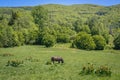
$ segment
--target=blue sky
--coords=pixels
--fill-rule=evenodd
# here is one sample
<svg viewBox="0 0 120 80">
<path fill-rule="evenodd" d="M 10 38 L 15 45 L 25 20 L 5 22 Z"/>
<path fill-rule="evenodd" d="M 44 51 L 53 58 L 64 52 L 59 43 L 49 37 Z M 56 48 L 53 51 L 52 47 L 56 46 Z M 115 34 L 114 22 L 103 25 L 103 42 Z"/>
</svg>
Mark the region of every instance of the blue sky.
<svg viewBox="0 0 120 80">
<path fill-rule="evenodd" d="M 120 4 L 120 0 L 0 0 L 0 7 L 8 7 L 23 6 L 33 6 L 47 4 L 61 4 L 65 5 L 80 4 L 94 4 L 106 6 L 112 6 L 110 5 Z"/>
</svg>

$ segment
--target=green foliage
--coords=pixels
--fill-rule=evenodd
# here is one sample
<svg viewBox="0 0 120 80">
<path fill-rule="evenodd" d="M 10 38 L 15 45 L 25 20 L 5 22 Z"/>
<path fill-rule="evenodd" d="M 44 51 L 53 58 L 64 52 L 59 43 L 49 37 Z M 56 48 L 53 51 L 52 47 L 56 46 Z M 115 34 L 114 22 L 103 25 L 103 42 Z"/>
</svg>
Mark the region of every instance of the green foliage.
<svg viewBox="0 0 120 80">
<path fill-rule="evenodd" d="M 14 39 L 13 34 L 14 36 L 13 32 L 13 29 L 10 27 L 3 27 L 5 28 L 1 28 L 1 30 L 0 35 L 1 33 L 0 38 L 0 47 L 10 47 L 15 45 L 13 45 L 14 43 Z"/>
<path fill-rule="evenodd" d="M 106 41 L 107 45 L 109 42 L 109 34 L 107 33 L 105 33 L 102 35 Z"/>
<path fill-rule="evenodd" d="M 112 73 L 110 68 L 107 66 L 100 66 L 95 72 L 96 75 L 101 76 L 111 76 L 111 72 Z"/>
<path fill-rule="evenodd" d="M 29 56 L 24 59 L 31 62 L 39 62 L 39 59 L 34 58 L 31 56 Z"/>
<path fill-rule="evenodd" d="M 51 47 L 54 46 L 55 42 L 56 44 L 56 38 L 52 35 L 47 34 L 45 35 L 44 35 L 42 39 L 42 43 L 47 47 Z"/>
<path fill-rule="evenodd" d="M 47 25 L 44 25 L 47 23 L 48 19 L 48 14 L 46 13 L 48 13 L 46 9 L 45 9 L 41 6 L 37 6 L 33 8 L 32 13 L 35 23 L 38 24 L 39 28 L 42 28 Z"/>
<path fill-rule="evenodd" d="M 114 36 L 112 35 L 107 35 L 107 38 L 106 36 L 107 40 L 106 43 L 107 43 L 105 47 L 105 49 L 113 49 L 114 45 L 113 43 L 114 39 Z M 104 36 L 102 37 L 106 38 Z M 105 40 L 106 40 L 106 39 L 105 39 Z"/>
<path fill-rule="evenodd" d="M 88 65 L 83 67 L 81 72 L 79 73 L 82 74 L 86 74 L 84 75 L 93 74 L 95 69 L 94 68 L 93 64 L 88 63 Z"/>
<path fill-rule="evenodd" d="M 5 65 L 8 66 L 17 67 L 21 64 L 23 64 L 23 61 L 17 60 L 8 60 L 7 64 Z"/>
<path fill-rule="evenodd" d="M 94 74 L 98 76 L 102 77 L 105 76 L 103 77 L 107 76 L 105 77 L 110 76 L 111 76 L 112 72 L 110 68 L 107 66 L 103 66 L 105 65 L 98 67 L 96 70 L 95 67 L 94 68 L 93 64 L 88 63 L 88 65 L 83 67 L 81 72 L 79 73 L 83 75 Z"/>
<path fill-rule="evenodd" d="M 120 50 L 120 35 L 119 33 L 118 37 L 116 37 L 114 41 L 114 45 L 115 47 L 113 48 Z"/>
<path fill-rule="evenodd" d="M 50 61 L 46 61 L 45 65 L 46 64 L 47 65 L 51 65 L 53 63 Z"/>
<path fill-rule="evenodd" d="M 110 43 L 109 40 L 109 34 L 113 36 L 113 39 L 115 39 L 120 31 L 120 20 L 119 16 L 120 18 L 119 12 L 120 14 L 120 5 L 109 6 L 109 7 L 94 5 L 89 4 L 81 5 L 76 5 L 66 6 L 62 5 L 48 4 L 49 5 L 44 5 L 32 7 L 28 7 L 4 8 L 0 8 L 0 47 L 9 47 L 20 46 L 24 44 L 43 44 L 42 40 L 44 36 L 46 33 L 54 36 L 55 37 L 57 42 L 61 42 L 64 43 L 68 42 L 72 42 L 73 39 L 75 35 L 82 31 L 92 35 L 102 35 L 105 39 L 107 44 L 113 44 L 113 42 Z M 75 44 L 72 45 L 75 46 Z"/>
<path fill-rule="evenodd" d="M 18 11 L 12 10 L 11 14 L 11 18 L 8 24 L 9 25 L 14 25 L 15 24 L 15 20 L 17 20 L 20 16 L 20 12 Z"/>
<path fill-rule="evenodd" d="M 99 50 L 103 50 L 106 44 L 106 42 L 104 38 L 105 37 L 103 37 L 100 35 L 94 35 L 93 38 L 96 45 L 96 48 L 94 49 Z"/>
<path fill-rule="evenodd" d="M 2 54 L 3 57 L 14 56 L 13 54 L 9 53 L 6 53 Z"/>
<path fill-rule="evenodd" d="M 77 32 L 83 31 L 89 33 L 90 33 L 90 31 L 89 26 L 85 24 L 82 20 L 83 19 L 78 19 L 80 20 L 75 21 L 74 25 L 76 33 Z"/>
<path fill-rule="evenodd" d="M 38 29 L 33 21 L 33 17 L 31 16 L 29 12 L 25 12 L 25 11 L 20 9 L 17 9 L 9 11 L 12 13 L 8 16 L 7 14 L 7 17 L 4 13 L 3 16 L 1 17 L 3 17 L 0 21 L 0 47 L 9 47 L 20 46 L 24 44 L 34 44 L 38 34 Z"/>
<path fill-rule="evenodd" d="M 57 36 L 57 42 L 60 43 L 66 43 L 70 42 L 70 39 L 68 35 L 66 34 L 60 34 L 58 35 Z"/>
<path fill-rule="evenodd" d="M 76 38 L 73 44 L 75 44 L 76 47 L 80 49 L 92 50 L 95 49 L 95 45 L 96 46 L 91 35 L 83 32 L 80 32 L 76 37 Z"/>
</svg>

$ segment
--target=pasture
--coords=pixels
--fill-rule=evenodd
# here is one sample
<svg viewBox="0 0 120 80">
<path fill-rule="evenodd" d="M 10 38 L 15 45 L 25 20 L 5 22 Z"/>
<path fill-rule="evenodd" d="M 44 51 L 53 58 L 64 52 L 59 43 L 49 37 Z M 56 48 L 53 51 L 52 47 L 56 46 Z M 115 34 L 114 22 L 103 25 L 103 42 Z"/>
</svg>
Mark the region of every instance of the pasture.
<svg viewBox="0 0 120 80">
<path fill-rule="evenodd" d="M 61 46 L 61 47 L 57 45 L 59 47 L 45 48 L 42 46 L 33 46 L 27 45 L 29 46 L 25 46 L 10 48 L 0 48 L 0 80 L 120 80 L 120 52 L 118 51 L 113 50 L 95 51 L 86 51 L 77 49 L 73 49 Z M 86 75 L 82 75 L 78 74 L 81 72 L 83 66 L 87 64 L 87 63 L 91 63 L 94 64 L 95 67 L 99 67 L 101 65 L 106 65 L 110 67 L 112 72 L 112 73 L 111 77 L 100 77 L 95 75 L 95 74 Z M 53 56 L 59 56 L 63 57 L 65 63 L 63 64 L 45 64 L 51 60 L 49 59 Z M 7 66 L 6 65 L 9 60 L 18 60 L 23 61 L 23 64 L 21 64 L 17 67 Z"/>
</svg>

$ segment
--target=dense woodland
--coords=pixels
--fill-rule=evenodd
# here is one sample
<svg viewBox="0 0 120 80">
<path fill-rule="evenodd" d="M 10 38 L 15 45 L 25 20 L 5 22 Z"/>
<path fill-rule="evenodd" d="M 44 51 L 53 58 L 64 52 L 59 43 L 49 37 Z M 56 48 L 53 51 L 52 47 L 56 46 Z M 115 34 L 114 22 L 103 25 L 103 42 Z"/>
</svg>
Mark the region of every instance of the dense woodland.
<svg viewBox="0 0 120 80">
<path fill-rule="evenodd" d="M 120 49 L 120 5 L 108 6 L 102 6 L 89 4 L 79 5 L 74 5 L 68 6 L 56 4 L 47 4 L 49 5 L 44 5 L 32 7 L 1 7 L 0 10 L 0 47 L 11 47 L 25 45 L 29 44 L 34 45 L 44 45 L 47 47 L 51 47 L 55 45 L 53 44 L 60 43 L 71 43 L 70 47 L 88 50 L 95 50 L 112 49 L 112 48 L 116 49 Z"/>
</svg>

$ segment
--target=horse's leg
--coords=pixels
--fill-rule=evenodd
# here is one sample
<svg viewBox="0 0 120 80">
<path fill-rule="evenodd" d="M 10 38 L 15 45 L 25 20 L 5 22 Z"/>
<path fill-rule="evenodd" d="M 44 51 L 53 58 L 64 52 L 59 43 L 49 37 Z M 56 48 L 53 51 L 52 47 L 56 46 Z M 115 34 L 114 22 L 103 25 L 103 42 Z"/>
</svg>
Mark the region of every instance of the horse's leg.
<svg viewBox="0 0 120 80">
<path fill-rule="evenodd" d="M 54 64 L 54 61 L 51 62 Z"/>
<path fill-rule="evenodd" d="M 60 60 L 57 62 L 60 63 Z"/>
<path fill-rule="evenodd" d="M 61 63 L 64 63 L 64 60 L 62 58 Z"/>
</svg>

